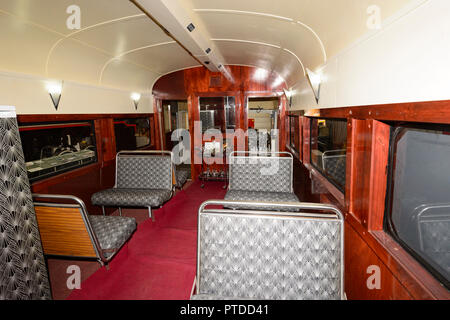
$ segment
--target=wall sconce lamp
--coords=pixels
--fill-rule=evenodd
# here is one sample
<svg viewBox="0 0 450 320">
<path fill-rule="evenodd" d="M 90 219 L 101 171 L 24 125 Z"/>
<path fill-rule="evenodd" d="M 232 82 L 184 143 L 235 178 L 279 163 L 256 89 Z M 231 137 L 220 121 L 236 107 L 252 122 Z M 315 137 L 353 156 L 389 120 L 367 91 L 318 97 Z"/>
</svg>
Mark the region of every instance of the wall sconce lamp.
<svg viewBox="0 0 450 320">
<path fill-rule="evenodd" d="M 136 111 L 138 109 L 138 105 L 141 98 L 141 94 L 137 93 L 132 93 L 131 98 L 133 100 L 135 107 Z"/>
<path fill-rule="evenodd" d="M 48 83 L 46 88 L 52 100 L 54 106 L 57 111 L 60 101 L 62 92 L 63 82 L 61 81 L 60 83 L 56 82 Z"/>
<path fill-rule="evenodd" d="M 313 91 L 317 105 L 319 102 L 320 96 L 321 80 L 322 82 L 321 75 L 313 72 L 307 68 L 306 67 L 307 77 L 308 81 Z"/>
<path fill-rule="evenodd" d="M 283 88 L 284 94 L 285 95 L 288 102 L 289 107 L 293 106 L 292 105 L 292 97 L 293 93 L 292 90 L 288 90 L 284 89 Z"/>
</svg>

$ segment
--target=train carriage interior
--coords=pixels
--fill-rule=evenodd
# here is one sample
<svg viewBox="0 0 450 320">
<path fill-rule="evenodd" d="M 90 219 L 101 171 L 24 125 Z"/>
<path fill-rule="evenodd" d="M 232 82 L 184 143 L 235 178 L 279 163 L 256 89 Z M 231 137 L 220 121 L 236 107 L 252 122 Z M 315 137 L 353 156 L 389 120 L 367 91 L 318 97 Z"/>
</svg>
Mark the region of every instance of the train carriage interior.
<svg viewBox="0 0 450 320">
<path fill-rule="evenodd" d="M 195 302 L 211 300 L 450 300 L 450 7 L 447 0 L 0 0 L 0 300 L 177 300 Z"/>
</svg>

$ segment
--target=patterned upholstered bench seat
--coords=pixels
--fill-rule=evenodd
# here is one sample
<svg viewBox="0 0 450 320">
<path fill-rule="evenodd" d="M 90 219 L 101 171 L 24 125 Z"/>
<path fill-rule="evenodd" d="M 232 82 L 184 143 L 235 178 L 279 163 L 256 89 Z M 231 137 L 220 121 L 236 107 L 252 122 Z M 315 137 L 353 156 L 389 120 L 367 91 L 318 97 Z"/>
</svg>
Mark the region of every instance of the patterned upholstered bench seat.
<svg viewBox="0 0 450 320">
<path fill-rule="evenodd" d="M 267 206 L 262 207 L 257 205 L 257 202 L 282 202 L 295 203 L 299 201 L 298 197 L 293 193 L 293 159 L 291 154 L 287 153 L 274 153 L 274 155 L 260 156 L 242 156 L 237 153 L 233 153 L 230 158 L 229 171 L 229 186 L 224 200 L 237 201 L 250 201 L 256 203 L 253 205 L 234 205 L 230 207 L 234 209 L 239 208 L 268 210 L 275 209 Z M 297 211 L 297 208 L 289 208 L 286 210 Z"/>
<path fill-rule="evenodd" d="M 103 190 L 92 195 L 91 200 L 92 204 L 102 206 L 103 214 L 105 215 L 104 207 L 108 206 L 118 207 L 121 214 L 121 207 L 148 207 L 149 215 L 153 220 L 152 208 L 161 206 L 172 197 L 175 181 L 173 166 L 172 161 L 172 156 L 170 152 L 121 151 L 117 154 L 116 161 L 116 182 L 114 187 L 109 189 Z"/>
<path fill-rule="evenodd" d="M 137 225 L 135 218 L 128 217 L 110 216 L 89 215 L 88 218 L 100 245 L 100 247 L 106 258 L 108 258 L 121 248 L 124 243 L 129 239 L 136 229 Z"/>
<path fill-rule="evenodd" d="M 344 217 L 337 207 L 328 205 L 309 203 L 297 203 L 290 206 L 296 206 L 299 212 L 286 212 L 285 204 L 275 203 L 269 204 L 278 209 L 264 212 L 258 212 L 245 210 L 217 209 L 218 205 L 226 208 L 233 205 L 227 201 L 211 200 L 200 205 L 198 217 L 198 239 L 197 270 L 195 290 L 192 300 L 226 300 L 230 299 L 285 300 L 335 300 L 344 299 Z"/>
<path fill-rule="evenodd" d="M 149 207 L 147 206 L 155 207 L 159 206 L 171 198 L 172 192 L 171 190 L 163 189 L 130 189 L 112 188 L 95 193 L 91 198 L 92 204 L 97 205 L 107 206 L 128 207 L 132 206 L 141 207 Z"/>
</svg>

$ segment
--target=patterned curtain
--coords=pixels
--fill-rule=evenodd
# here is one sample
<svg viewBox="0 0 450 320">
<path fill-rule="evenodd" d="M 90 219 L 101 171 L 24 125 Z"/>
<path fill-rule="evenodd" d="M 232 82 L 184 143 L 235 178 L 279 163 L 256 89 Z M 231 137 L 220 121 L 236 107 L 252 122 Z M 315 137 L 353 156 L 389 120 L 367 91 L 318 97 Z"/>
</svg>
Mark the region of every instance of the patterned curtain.
<svg viewBox="0 0 450 320">
<path fill-rule="evenodd" d="M 47 270 L 44 259 L 42 247 L 33 204 L 29 182 L 25 168 L 25 162 L 14 108 L 8 107 L 0 107 L 0 230 L 0 300 L 28 300 L 51 299 L 51 293 Z"/>
</svg>

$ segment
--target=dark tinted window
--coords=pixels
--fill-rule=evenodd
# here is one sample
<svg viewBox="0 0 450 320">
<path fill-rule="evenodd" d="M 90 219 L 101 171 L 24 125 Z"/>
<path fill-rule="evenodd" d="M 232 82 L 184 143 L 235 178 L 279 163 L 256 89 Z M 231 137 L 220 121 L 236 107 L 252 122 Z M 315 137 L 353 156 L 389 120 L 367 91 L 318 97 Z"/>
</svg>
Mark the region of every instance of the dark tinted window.
<svg viewBox="0 0 450 320">
<path fill-rule="evenodd" d="M 65 122 L 53 123 L 23 124 L 19 127 L 24 153 L 27 168 L 28 176 L 31 182 L 46 178 L 96 162 L 97 158 L 95 135 L 93 122 L 92 121 L 81 122 L 63 123 Z"/>
<path fill-rule="evenodd" d="M 200 107 L 200 120 L 202 123 L 202 131 L 204 132 L 210 129 L 216 129 L 222 132 L 226 132 L 226 129 L 235 129 L 235 97 L 202 97 L 199 99 Z"/>
<path fill-rule="evenodd" d="M 311 119 L 311 162 L 317 169 L 344 193 L 346 178 L 346 153 L 347 131 L 347 121 L 343 119 Z"/>
<path fill-rule="evenodd" d="M 116 141 L 116 150 L 117 152 L 125 150 L 133 150 L 145 147 L 151 145 L 150 122 L 149 118 L 137 118 L 133 119 L 114 119 L 114 125 Z"/>
<path fill-rule="evenodd" d="M 393 134 L 391 149 L 390 174 L 386 228 L 391 234 L 448 287 L 450 276 L 450 156 L 450 128 L 406 128 L 398 127 Z"/>
</svg>

